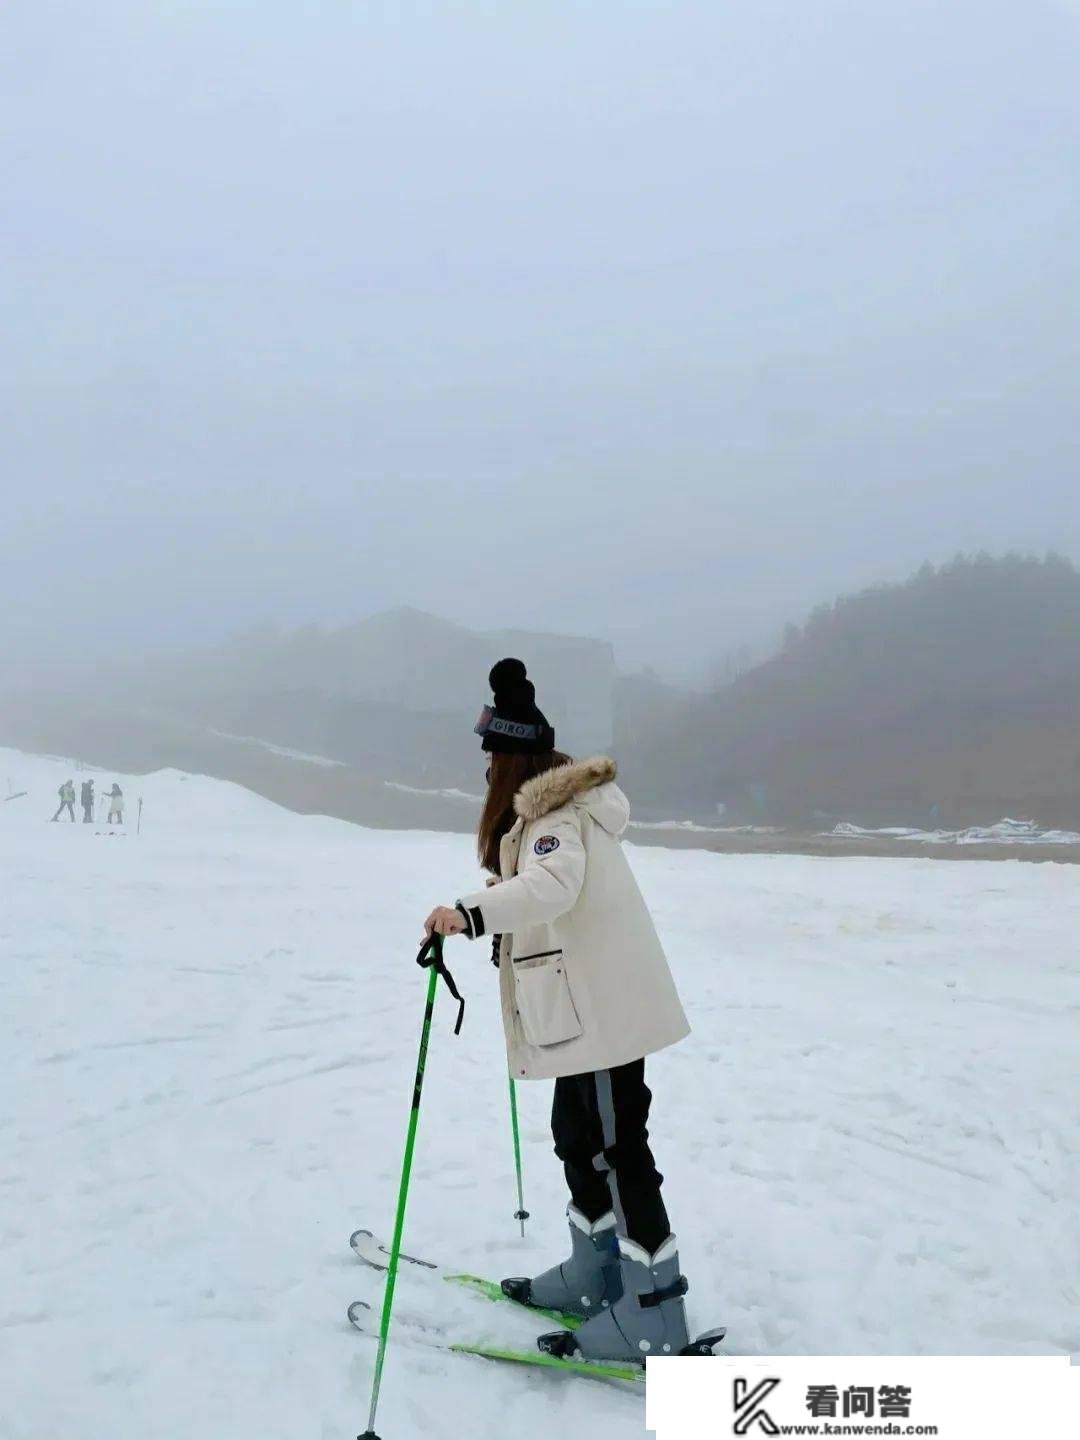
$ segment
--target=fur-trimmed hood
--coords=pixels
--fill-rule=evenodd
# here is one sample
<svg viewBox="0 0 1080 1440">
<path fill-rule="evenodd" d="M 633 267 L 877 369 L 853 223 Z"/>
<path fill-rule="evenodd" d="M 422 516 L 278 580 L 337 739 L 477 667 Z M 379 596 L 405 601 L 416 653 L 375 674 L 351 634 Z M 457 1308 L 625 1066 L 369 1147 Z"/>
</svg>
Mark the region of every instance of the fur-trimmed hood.
<svg viewBox="0 0 1080 1440">
<path fill-rule="evenodd" d="M 557 767 L 533 777 L 520 788 L 515 797 L 514 808 L 518 817 L 527 822 L 534 821 L 575 801 L 583 804 L 604 828 L 617 835 L 625 828 L 629 813 L 629 805 L 621 791 L 613 784 L 617 771 L 616 761 L 607 756 L 595 756 L 584 760 Z"/>
</svg>

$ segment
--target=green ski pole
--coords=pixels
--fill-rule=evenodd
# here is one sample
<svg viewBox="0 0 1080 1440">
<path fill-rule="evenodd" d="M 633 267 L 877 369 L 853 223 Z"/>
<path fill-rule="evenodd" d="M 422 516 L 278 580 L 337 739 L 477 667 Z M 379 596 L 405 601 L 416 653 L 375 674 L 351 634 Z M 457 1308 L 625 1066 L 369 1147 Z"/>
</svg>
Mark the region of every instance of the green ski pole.
<svg viewBox="0 0 1080 1440">
<path fill-rule="evenodd" d="M 510 1108 L 516 1176 L 518 1207 L 514 1217 L 520 1221 L 522 1239 L 525 1235 L 525 1220 L 529 1217 L 529 1213 L 524 1207 L 522 1169 L 515 1079 L 510 1074 L 509 1082 Z"/>
<path fill-rule="evenodd" d="M 459 1004 L 459 1012 L 454 1033 L 460 1032 L 464 1011 L 464 1003 L 442 958 L 443 937 L 433 933 L 425 943 L 417 958 L 417 963 L 430 971 L 406 1141 L 389 1262 L 387 1267 L 378 1343 L 367 1429 L 357 1440 L 380 1440 L 374 1429 L 389 1333 L 418 1120 L 423 1081 L 438 978 L 442 976 Z"/>
</svg>

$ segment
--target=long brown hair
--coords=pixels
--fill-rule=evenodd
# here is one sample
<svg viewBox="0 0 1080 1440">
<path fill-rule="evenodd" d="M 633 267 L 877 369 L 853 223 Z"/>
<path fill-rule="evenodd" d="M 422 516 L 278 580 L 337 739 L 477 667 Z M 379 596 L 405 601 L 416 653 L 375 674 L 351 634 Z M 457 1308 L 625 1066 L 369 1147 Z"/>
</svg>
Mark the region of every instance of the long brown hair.
<svg viewBox="0 0 1080 1440">
<path fill-rule="evenodd" d="M 500 873 L 499 858 L 500 842 L 515 822 L 514 799 L 520 787 L 533 777 L 555 768 L 572 763 L 571 757 L 561 752 L 553 751 L 541 754 L 495 753 L 490 755 L 490 764 L 488 789 L 478 828 L 478 853 L 482 866 L 495 876 Z"/>
</svg>

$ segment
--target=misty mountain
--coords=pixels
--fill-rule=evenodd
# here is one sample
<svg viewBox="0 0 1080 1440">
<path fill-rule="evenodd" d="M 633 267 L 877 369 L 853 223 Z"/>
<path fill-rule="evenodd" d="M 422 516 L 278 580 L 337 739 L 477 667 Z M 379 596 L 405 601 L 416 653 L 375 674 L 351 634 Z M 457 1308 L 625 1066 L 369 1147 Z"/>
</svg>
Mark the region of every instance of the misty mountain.
<svg viewBox="0 0 1080 1440">
<path fill-rule="evenodd" d="M 1080 575 L 1066 559 L 980 556 L 935 568 L 927 564 L 907 584 L 879 586 L 817 608 L 802 627 L 789 626 L 782 653 L 710 695 L 692 699 L 639 734 L 624 760 L 640 799 L 652 807 L 675 806 L 681 813 L 715 815 L 719 805 L 734 817 L 799 822 L 827 817 L 950 823 L 990 822 L 1004 815 L 1032 816 L 1047 824 L 1074 824 L 1080 814 Z"/>
<path fill-rule="evenodd" d="M 476 632 L 404 606 L 334 631 L 312 626 L 284 634 L 269 628 L 253 631 L 221 649 L 196 656 L 159 678 L 160 692 L 170 695 L 175 713 L 219 729 L 312 751 L 384 778 L 448 785 L 477 778 L 477 744 L 470 724 L 489 697 L 487 674 L 495 659 L 510 654 L 525 656 L 541 703 L 565 744 L 573 737 L 592 750 L 611 746 L 615 668 L 612 646 L 602 641 L 513 631 Z"/>
<path fill-rule="evenodd" d="M 476 804 L 450 792 L 479 793 L 481 762 L 471 722 L 487 698 L 487 670 L 501 654 L 524 657 L 561 744 L 579 754 L 613 747 L 640 820 L 760 821 L 817 828 L 831 820 L 954 825 L 993 823 L 1007 814 L 1074 829 L 1080 819 L 1080 575 L 1066 559 L 980 556 L 922 570 L 905 584 L 877 586 L 817 608 L 802 626 L 789 625 L 781 652 L 704 695 L 669 685 L 652 672 L 620 676 L 607 641 L 510 631 L 479 633 L 409 608 L 387 611 L 341 629 L 253 630 L 218 648 L 130 664 L 48 689 L 34 682 L 6 695 L 0 714 L 0 741 L 136 771 L 170 765 L 237 780 L 298 810 L 337 814 L 365 823 L 471 828 Z"/>
<path fill-rule="evenodd" d="M 478 632 L 404 606 L 335 630 L 312 625 L 291 632 L 262 626 L 218 647 L 113 664 L 107 671 L 52 672 L 47 683 L 35 672 L 22 680 L 8 673 L 0 721 L 0 733 L 7 742 L 136 770 L 170 765 L 239 780 L 298 808 L 342 813 L 341 792 L 352 795 L 344 811 L 349 817 L 382 824 L 401 814 L 401 799 L 383 795 L 384 782 L 430 788 L 482 789 L 482 763 L 472 723 L 490 697 L 487 678 L 492 663 L 503 655 L 522 655 L 559 742 L 582 753 L 612 748 L 617 676 L 611 643 L 599 640 L 510 630 Z M 338 763 L 336 767 L 313 764 L 311 757 Z"/>
</svg>

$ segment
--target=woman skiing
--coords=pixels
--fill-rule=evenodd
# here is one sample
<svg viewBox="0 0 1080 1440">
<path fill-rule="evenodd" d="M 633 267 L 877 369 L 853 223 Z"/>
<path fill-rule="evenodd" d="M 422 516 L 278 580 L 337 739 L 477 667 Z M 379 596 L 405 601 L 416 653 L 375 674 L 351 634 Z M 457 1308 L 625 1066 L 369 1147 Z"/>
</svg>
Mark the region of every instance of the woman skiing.
<svg viewBox="0 0 1080 1440">
<path fill-rule="evenodd" d="M 654 927 L 619 840 L 628 824 L 629 802 L 614 782 L 616 763 L 602 756 L 575 763 L 555 749 L 555 732 L 536 705 L 534 688 L 520 659 L 504 659 L 489 674 L 494 700 L 475 727 L 490 758 L 488 789 L 477 838 L 481 862 L 491 874 L 487 889 L 435 909 L 426 921 L 427 934 L 494 936 L 510 1074 L 517 1079 L 555 1078 L 551 1123 L 556 1154 L 563 1163 L 569 1191 L 570 1258 L 534 1278 L 503 1281 L 504 1291 L 523 1303 L 585 1316 L 580 1329 L 540 1337 L 541 1349 L 585 1358 L 643 1360 L 647 1353 L 679 1353 L 688 1343 L 683 1298 L 686 1288 L 646 1130 L 651 1094 L 645 1083 L 643 1058 L 686 1037 L 689 1027 Z"/>
<path fill-rule="evenodd" d="M 110 791 L 106 792 L 109 804 L 107 823 L 123 824 L 123 817 L 124 799 L 122 789 L 115 781 Z"/>
</svg>

